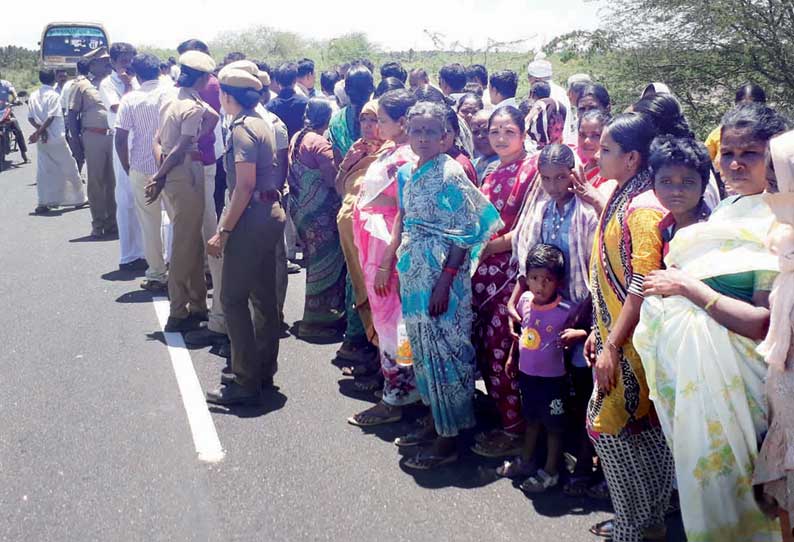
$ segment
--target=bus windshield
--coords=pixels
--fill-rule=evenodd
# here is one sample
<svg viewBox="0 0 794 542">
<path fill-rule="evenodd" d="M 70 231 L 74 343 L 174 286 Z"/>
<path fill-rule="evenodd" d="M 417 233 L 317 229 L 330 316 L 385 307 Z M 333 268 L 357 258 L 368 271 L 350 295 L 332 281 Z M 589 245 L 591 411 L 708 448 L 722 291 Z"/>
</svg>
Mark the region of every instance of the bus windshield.
<svg viewBox="0 0 794 542">
<path fill-rule="evenodd" d="M 107 46 L 107 39 L 104 33 L 100 28 L 84 26 L 58 26 L 47 29 L 41 47 L 43 58 L 54 56 L 63 57 L 79 57 L 101 46 Z"/>
</svg>

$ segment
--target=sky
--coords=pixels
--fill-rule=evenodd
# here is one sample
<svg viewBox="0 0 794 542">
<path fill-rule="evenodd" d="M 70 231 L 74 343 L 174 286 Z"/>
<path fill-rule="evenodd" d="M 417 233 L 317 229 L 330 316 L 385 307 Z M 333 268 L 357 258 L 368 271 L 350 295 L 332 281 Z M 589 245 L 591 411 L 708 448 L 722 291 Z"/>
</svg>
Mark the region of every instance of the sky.
<svg viewBox="0 0 794 542">
<path fill-rule="evenodd" d="M 392 0 L 380 3 L 369 0 L 308 0 L 292 1 L 262 0 L 236 0 L 227 3 L 220 0 L 135 0 L 129 3 L 104 0 L 37 0 L 34 10 L 26 9 L 0 32 L 0 45 L 13 45 L 36 49 L 43 27 L 50 22 L 75 21 L 101 22 L 112 40 L 170 48 L 189 37 L 211 41 L 219 32 L 240 30 L 254 26 L 264 25 L 318 39 L 325 39 L 351 32 L 364 32 L 385 50 L 433 49 L 425 30 L 442 34 L 447 45 L 456 41 L 468 47 L 483 48 L 489 38 L 498 41 L 527 40 L 521 50 L 537 48 L 557 35 L 580 29 L 593 29 L 597 24 L 598 2 L 593 0 Z M 222 9 L 230 5 L 235 9 Z"/>
</svg>

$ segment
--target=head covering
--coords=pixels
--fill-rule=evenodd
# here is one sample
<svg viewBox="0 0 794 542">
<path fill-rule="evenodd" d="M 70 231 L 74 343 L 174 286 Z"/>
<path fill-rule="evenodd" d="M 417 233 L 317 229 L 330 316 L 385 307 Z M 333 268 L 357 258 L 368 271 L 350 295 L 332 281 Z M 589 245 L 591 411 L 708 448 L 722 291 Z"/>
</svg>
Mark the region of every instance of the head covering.
<svg viewBox="0 0 794 542">
<path fill-rule="evenodd" d="M 230 68 L 227 66 L 219 73 L 218 78 L 221 86 L 242 89 L 251 89 L 257 91 L 261 90 L 262 86 L 261 81 L 256 77 L 247 71 L 239 68 Z"/>
<path fill-rule="evenodd" d="M 591 77 L 587 74 L 583 73 L 577 73 L 579 74 L 574 74 L 569 77 L 567 81 L 567 84 L 569 88 L 576 83 L 588 83 L 592 81 Z"/>
<path fill-rule="evenodd" d="M 533 105 L 526 119 L 527 130 L 530 137 L 536 145 L 538 151 L 547 145 L 554 143 L 562 143 L 562 139 L 567 115 L 566 107 L 560 102 L 552 98 L 545 98 L 536 101 Z"/>
<path fill-rule="evenodd" d="M 672 94 L 671 90 L 665 83 L 659 82 L 652 82 L 647 85 L 643 91 L 640 97 L 642 99 L 648 97 L 653 94 Z"/>
<path fill-rule="evenodd" d="M 179 65 L 204 73 L 210 73 L 214 71 L 216 65 L 213 59 L 208 55 L 198 51 L 192 50 L 186 52 L 179 57 Z"/>
<path fill-rule="evenodd" d="M 108 58 L 109 60 L 110 56 L 107 47 L 101 46 L 83 55 L 83 58 L 89 61 L 98 60 Z"/>
<path fill-rule="evenodd" d="M 365 114 L 371 114 L 377 116 L 379 104 L 377 99 L 374 99 L 367 102 L 363 107 L 359 115 L 359 117 Z"/>
<path fill-rule="evenodd" d="M 219 74 L 219 79 L 224 70 L 230 69 L 240 69 L 247 72 L 260 80 L 262 86 L 270 86 L 271 81 L 268 73 L 260 70 L 256 64 L 252 61 L 243 59 L 226 64 Z"/>
<path fill-rule="evenodd" d="M 542 51 L 536 54 L 534 59 L 528 66 L 528 74 L 530 77 L 543 78 L 543 79 L 552 77 L 552 63 L 546 60 L 546 56 Z"/>
</svg>

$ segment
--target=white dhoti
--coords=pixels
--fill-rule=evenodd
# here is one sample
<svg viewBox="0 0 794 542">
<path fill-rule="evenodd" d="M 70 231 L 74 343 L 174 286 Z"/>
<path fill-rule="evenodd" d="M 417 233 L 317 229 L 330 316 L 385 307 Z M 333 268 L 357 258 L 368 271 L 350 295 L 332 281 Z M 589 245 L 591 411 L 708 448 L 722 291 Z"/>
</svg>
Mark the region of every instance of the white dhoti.
<svg viewBox="0 0 794 542">
<path fill-rule="evenodd" d="M 145 258 L 143 235 L 135 208 L 135 200 L 129 177 L 122 167 L 117 154 L 114 148 L 113 155 L 113 164 L 116 181 L 115 191 L 116 207 L 116 217 L 119 235 L 120 253 L 120 264 L 130 263 L 135 260 Z"/>
<path fill-rule="evenodd" d="M 38 201 L 38 206 L 65 206 L 80 205 L 86 202 L 85 190 L 75 161 L 72 156 L 65 138 L 55 138 L 46 142 L 39 141 L 37 145 L 37 173 L 36 177 Z"/>
</svg>

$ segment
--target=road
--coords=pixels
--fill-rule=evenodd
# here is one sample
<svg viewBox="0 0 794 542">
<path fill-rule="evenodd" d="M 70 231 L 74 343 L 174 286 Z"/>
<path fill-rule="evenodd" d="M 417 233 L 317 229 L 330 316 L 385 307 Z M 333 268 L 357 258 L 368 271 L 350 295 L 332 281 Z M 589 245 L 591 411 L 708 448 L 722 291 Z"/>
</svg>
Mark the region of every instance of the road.
<svg viewBox="0 0 794 542">
<path fill-rule="evenodd" d="M 493 472 L 497 464 L 466 453 L 460 463 L 437 472 L 416 474 L 401 467 L 401 455 L 391 441 L 409 428 L 408 422 L 367 432 L 347 424 L 345 419 L 375 400 L 355 393 L 332 360 L 337 345 L 312 345 L 290 336 L 282 341 L 278 390 L 261 409 L 210 409 L 207 418 L 216 431 L 225 457 L 214 463 L 199 458 L 171 355 L 185 355 L 182 348 L 167 348 L 151 296 L 138 288 L 139 276 L 118 271 L 118 241 L 90 241 L 90 210 L 72 210 L 35 217 L 35 164 L 28 164 L 0 173 L 0 222 L 3 277 L 0 296 L 7 308 L 0 313 L 0 327 L 5 347 L 0 405 L 4 420 L 0 429 L 0 539 L 42 541 L 131 541 L 135 540 L 216 541 L 382 540 L 405 541 L 533 540 L 554 542 L 593 540 L 586 528 L 609 515 L 603 505 L 586 499 L 569 499 L 557 491 L 531 499 Z M 187 359 L 204 391 L 215 386 L 225 360 L 205 350 L 191 350 Z M 304 275 L 292 275 L 285 316 L 290 324 L 301 317 Z"/>
</svg>

